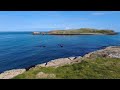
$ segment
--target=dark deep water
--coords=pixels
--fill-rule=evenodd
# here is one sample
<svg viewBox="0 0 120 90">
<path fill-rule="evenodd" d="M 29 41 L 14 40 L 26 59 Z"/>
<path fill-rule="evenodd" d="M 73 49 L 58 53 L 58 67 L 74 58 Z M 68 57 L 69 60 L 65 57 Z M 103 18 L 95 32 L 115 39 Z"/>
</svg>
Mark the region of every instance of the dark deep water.
<svg viewBox="0 0 120 90">
<path fill-rule="evenodd" d="M 45 62 L 49 61 L 50 60 L 64 57 L 77 56 L 82 56 L 87 53 L 93 51 L 103 48 L 105 46 L 111 46 L 115 45 L 116 46 L 120 45 L 120 34 L 116 35 L 80 35 L 68 36 L 62 35 L 64 36 L 56 35 L 32 35 L 31 32 L 0 32 L 0 72 L 1 72 L 12 69 L 22 68 L 26 68 L 30 66 Z M 64 46 L 62 47 L 61 47 L 57 44 L 61 44 Z M 41 46 L 45 46 L 46 47 L 41 47 Z"/>
</svg>

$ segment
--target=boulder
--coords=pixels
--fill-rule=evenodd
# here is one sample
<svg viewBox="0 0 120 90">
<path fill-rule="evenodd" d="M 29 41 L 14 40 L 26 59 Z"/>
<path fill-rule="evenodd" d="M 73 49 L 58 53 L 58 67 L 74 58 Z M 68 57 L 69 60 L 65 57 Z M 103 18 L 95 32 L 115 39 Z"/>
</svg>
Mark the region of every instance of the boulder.
<svg viewBox="0 0 120 90">
<path fill-rule="evenodd" d="M 73 60 L 76 58 L 74 57 L 68 57 L 68 59 Z"/>
<path fill-rule="evenodd" d="M 55 78 L 57 76 L 54 74 L 48 74 L 43 72 L 39 72 L 36 76 L 36 78 L 43 79 L 49 78 L 50 79 Z"/>
<path fill-rule="evenodd" d="M 74 59 L 82 59 L 82 56 L 79 56 Z"/>
</svg>

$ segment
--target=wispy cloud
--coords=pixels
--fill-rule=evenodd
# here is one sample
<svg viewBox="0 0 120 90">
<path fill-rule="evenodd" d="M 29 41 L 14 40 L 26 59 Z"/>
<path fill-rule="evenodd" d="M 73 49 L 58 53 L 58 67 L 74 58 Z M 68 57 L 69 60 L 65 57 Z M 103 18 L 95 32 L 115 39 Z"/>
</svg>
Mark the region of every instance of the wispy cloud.
<svg viewBox="0 0 120 90">
<path fill-rule="evenodd" d="M 94 15 L 99 16 L 100 16 L 108 14 L 113 14 L 120 13 L 120 11 L 109 11 L 105 12 L 94 12 L 90 14 L 96 16 Z"/>
<path fill-rule="evenodd" d="M 97 15 L 95 16 L 104 15 L 106 14 L 102 12 L 95 12 L 93 13 L 91 14 L 93 15 Z"/>
</svg>

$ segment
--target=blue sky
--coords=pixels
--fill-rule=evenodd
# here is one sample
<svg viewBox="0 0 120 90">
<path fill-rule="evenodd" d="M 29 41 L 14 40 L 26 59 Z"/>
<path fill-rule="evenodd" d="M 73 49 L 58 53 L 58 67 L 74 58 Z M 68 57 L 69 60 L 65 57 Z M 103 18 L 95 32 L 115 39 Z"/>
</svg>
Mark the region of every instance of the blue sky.
<svg viewBox="0 0 120 90">
<path fill-rule="evenodd" d="M 58 29 L 64 29 L 81 28 L 89 28 L 106 29 L 112 29 L 116 31 L 120 32 L 120 11 L 0 11 L 0 31 L 37 31 L 51 30 Z"/>
</svg>

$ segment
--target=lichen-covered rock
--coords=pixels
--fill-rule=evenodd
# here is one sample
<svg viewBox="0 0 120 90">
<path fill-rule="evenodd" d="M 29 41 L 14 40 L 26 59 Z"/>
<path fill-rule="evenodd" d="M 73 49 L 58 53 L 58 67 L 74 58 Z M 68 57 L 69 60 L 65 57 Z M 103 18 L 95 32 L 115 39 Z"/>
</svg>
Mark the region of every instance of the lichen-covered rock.
<svg viewBox="0 0 120 90">
<path fill-rule="evenodd" d="M 43 72 L 39 72 L 36 76 L 36 78 L 42 79 L 49 78 L 51 79 L 56 77 L 56 75 L 54 74 L 48 74 Z"/>
<path fill-rule="evenodd" d="M 111 46 L 104 49 L 100 50 L 98 50 L 87 54 L 82 58 L 96 58 L 100 57 L 111 58 L 120 58 L 120 46 Z"/>
<path fill-rule="evenodd" d="M 0 74 L 0 79 L 10 79 L 16 76 L 25 72 L 27 70 L 25 69 L 14 69 L 12 70 L 6 71 Z"/>
</svg>

